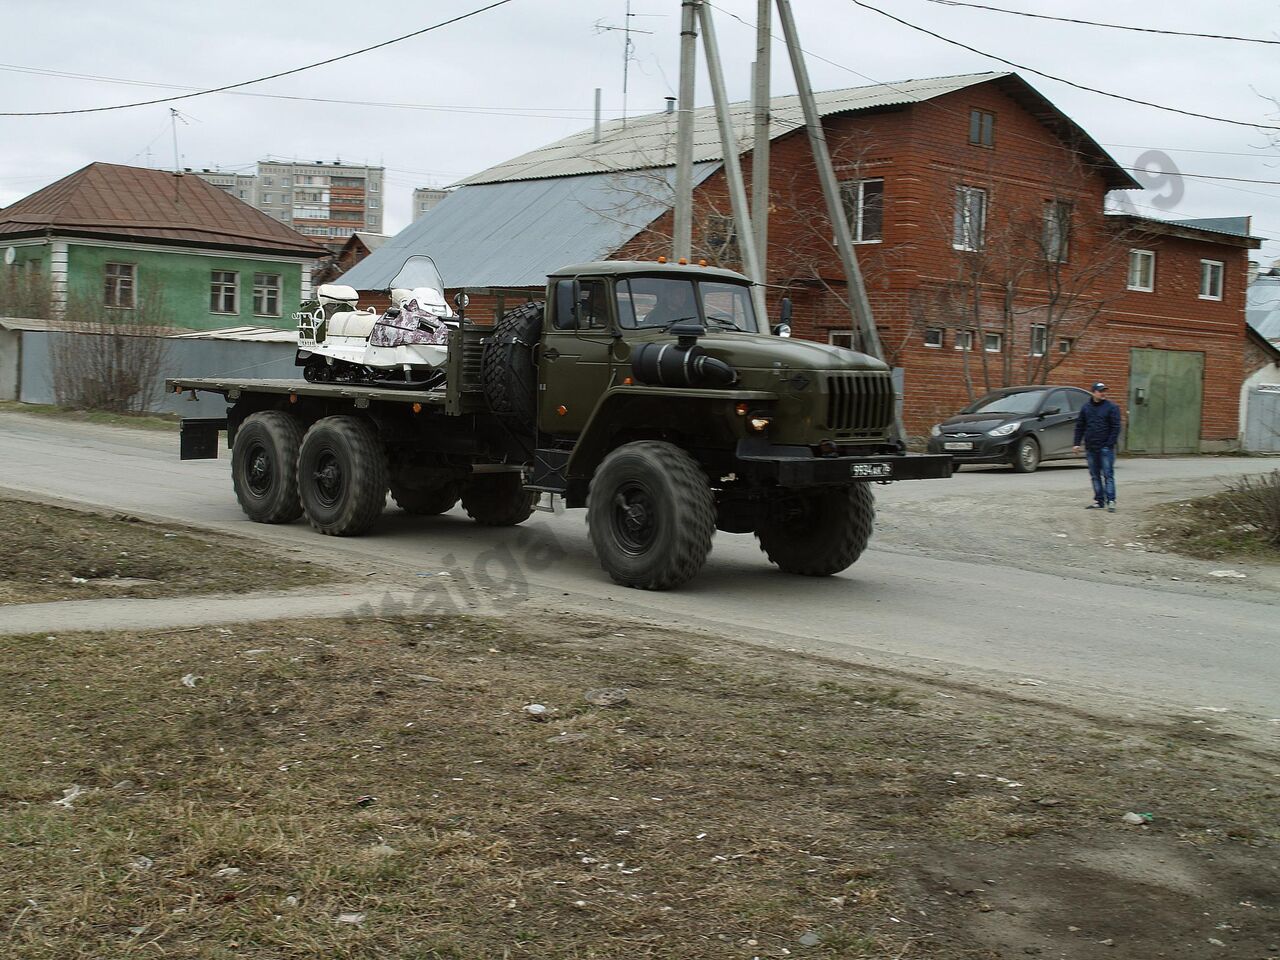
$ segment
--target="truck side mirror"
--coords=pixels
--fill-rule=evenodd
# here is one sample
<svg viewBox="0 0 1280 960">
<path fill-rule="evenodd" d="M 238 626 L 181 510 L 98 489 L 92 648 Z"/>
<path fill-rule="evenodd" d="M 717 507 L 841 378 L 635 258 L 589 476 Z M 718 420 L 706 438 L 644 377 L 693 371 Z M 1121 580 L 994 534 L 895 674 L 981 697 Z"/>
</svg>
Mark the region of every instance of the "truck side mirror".
<svg viewBox="0 0 1280 960">
<path fill-rule="evenodd" d="M 791 336 L 792 301 L 789 297 L 785 297 L 781 300 L 779 323 L 772 327 L 771 331 L 774 335 L 786 338 Z"/>
</svg>

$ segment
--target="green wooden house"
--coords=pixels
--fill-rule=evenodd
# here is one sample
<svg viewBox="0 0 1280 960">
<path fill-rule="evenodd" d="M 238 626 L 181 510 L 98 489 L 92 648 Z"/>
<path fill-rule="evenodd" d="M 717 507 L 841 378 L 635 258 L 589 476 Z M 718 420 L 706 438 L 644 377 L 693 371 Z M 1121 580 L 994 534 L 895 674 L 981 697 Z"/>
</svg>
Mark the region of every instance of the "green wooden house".
<svg viewBox="0 0 1280 960">
<path fill-rule="evenodd" d="M 202 330 L 244 326 L 290 327 L 292 315 L 310 295 L 312 263 L 329 252 L 321 245 L 195 176 L 105 163 L 93 163 L 0 211 L 0 289 L 29 291 L 44 290 L 48 317 L 73 315 L 78 304 L 98 305 L 122 320 L 135 313 L 141 323 Z"/>
</svg>

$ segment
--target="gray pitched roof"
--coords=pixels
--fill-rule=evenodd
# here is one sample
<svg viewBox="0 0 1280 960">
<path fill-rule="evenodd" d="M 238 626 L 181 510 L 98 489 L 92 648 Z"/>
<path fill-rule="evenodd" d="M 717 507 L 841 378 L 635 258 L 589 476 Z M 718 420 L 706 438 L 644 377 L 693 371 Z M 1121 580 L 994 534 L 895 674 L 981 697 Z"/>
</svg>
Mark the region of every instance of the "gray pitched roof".
<svg viewBox="0 0 1280 960">
<path fill-rule="evenodd" d="M 522 180 L 459 187 L 429 213 L 403 230 L 335 281 L 363 290 L 385 289 L 408 257 L 419 253 L 433 257 L 447 287 L 540 287 L 548 274 L 567 264 L 605 259 L 671 207 L 675 172 L 668 168 L 639 173 L 598 173 L 541 180 Z M 694 165 L 694 183 L 700 183 L 721 165 L 713 162 Z"/>
<path fill-rule="evenodd" d="M 1221 233 L 1244 237 L 1250 237 L 1251 217 L 1242 217 L 1228 217 L 1173 220 L 1168 222 L 1180 225 L 1217 233 Z"/>
<path fill-rule="evenodd" d="M 588 129 L 506 161 L 459 182 L 464 185 L 567 176 L 592 173 L 662 167 L 675 163 L 676 114 L 664 112 L 602 124 L 600 142 L 594 142 L 594 129 Z M 1083 153 L 1103 171 L 1111 187 L 1125 189 L 1140 186 L 1088 134 L 1015 73 L 985 72 L 953 76 L 910 80 L 814 93 L 819 112 L 824 117 L 924 102 L 980 84 L 994 82 L 1038 120 Z M 694 161 L 724 160 L 714 105 L 693 110 Z M 804 127 L 803 111 L 798 95 L 771 98 L 770 140 Z M 754 144 L 752 109 L 748 101 L 729 105 L 736 139 L 744 153 Z"/>
<path fill-rule="evenodd" d="M 1246 304 L 1246 319 L 1250 326 L 1265 338 L 1273 342 L 1280 342 L 1280 274 L 1260 275 L 1248 288 Z"/>
</svg>

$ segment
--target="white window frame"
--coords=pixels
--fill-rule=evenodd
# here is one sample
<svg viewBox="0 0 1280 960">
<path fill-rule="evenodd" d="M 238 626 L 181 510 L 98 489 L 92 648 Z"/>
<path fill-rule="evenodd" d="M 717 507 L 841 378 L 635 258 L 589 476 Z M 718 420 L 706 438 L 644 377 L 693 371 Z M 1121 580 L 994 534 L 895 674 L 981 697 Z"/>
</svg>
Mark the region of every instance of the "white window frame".
<svg viewBox="0 0 1280 960">
<path fill-rule="evenodd" d="M 842 347 L 848 349 L 853 349 L 853 333 L 849 330 L 828 330 L 828 344 L 833 346 Z"/>
<path fill-rule="evenodd" d="M 985 241 L 985 227 L 988 203 L 987 190 L 980 188 L 961 185 L 956 188 L 954 212 L 952 245 L 954 249 L 971 252 L 976 252 L 983 249 Z M 976 219 L 974 204 L 977 200 Z"/>
<path fill-rule="evenodd" d="M 867 244 L 883 242 L 885 183 L 883 176 L 840 182 L 839 189 L 853 243 Z M 867 236 L 867 184 L 879 184 L 879 236 Z"/>
<path fill-rule="evenodd" d="M 1048 328 L 1046 324 L 1032 324 L 1030 328 L 1030 342 L 1029 349 L 1030 355 L 1035 357 L 1044 356 L 1048 348 Z"/>
<path fill-rule="evenodd" d="M 996 332 L 984 332 L 983 337 L 983 348 L 985 353 L 1001 353 L 1003 350 L 1003 334 Z M 994 346 L 991 345 L 994 340 Z"/>
<path fill-rule="evenodd" d="M 218 270 L 211 270 L 211 292 L 210 313 L 222 315 L 238 315 L 240 306 L 239 289 L 239 275 L 238 271 Z M 223 308 L 228 287 L 230 291 L 233 306 L 230 310 Z M 219 276 L 229 276 L 233 278 L 231 282 L 215 279 Z M 213 305 L 215 296 L 220 306 L 216 310 Z"/>
<path fill-rule="evenodd" d="M 278 317 L 282 316 L 281 305 L 283 286 L 281 274 L 263 273 L 254 272 L 253 289 L 253 316 L 268 317 Z M 274 280 L 274 284 L 260 282 L 260 278 L 266 278 Z M 274 310 L 269 309 L 271 297 L 274 297 Z M 260 310 L 260 301 L 262 306 Z"/>
<path fill-rule="evenodd" d="M 945 343 L 945 332 L 944 328 L 938 327 L 927 327 L 924 332 L 924 347 L 932 349 L 941 349 Z M 930 334 L 936 334 L 937 343 L 930 342 Z"/>
<path fill-rule="evenodd" d="M 953 338 L 954 342 L 953 349 L 965 352 L 973 352 L 974 334 L 971 329 L 959 329 L 954 332 Z"/>
<path fill-rule="evenodd" d="M 137 301 L 137 264 L 112 261 L 104 264 L 104 306 L 121 309 L 135 309 Z M 110 268 L 126 269 L 128 273 L 112 272 Z M 114 297 L 109 293 L 114 288 Z M 39 261 L 31 261 L 38 264 Z"/>
<path fill-rule="evenodd" d="M 1225 273 L 1225 262 L 1203 259 L 1200 261 L 1201 267 L 1199 300 L 1222 301 L 1224 297 Z M 1212 280 L 1216 277 L 1216 294 L 1214 290 L 1215 285 Z M 1207 287 L 1209 292 L 1205 293 Z"/>
<path fill-rule="evenodd" d="M 1069 354 L 1074 351 L 1076 338 L 1072 337 L 1063 337 L 1058 339 L 1058 345 L 1059 353 L 1064 354 Z"/>
<path fill-rule="evenodd" d="M 1134 248 L 1130 250 L 1127 286 L 1128 290 L 1138 292 L 1154 292 L 1155 284 L 1156 258 L 1156 251 Z M 1142 271 L 1140 265 L 1144 260 L 1147 264 L 1148 274 L 1146 286 L 1142 285 L 1141 276 Z"/>
</svg>

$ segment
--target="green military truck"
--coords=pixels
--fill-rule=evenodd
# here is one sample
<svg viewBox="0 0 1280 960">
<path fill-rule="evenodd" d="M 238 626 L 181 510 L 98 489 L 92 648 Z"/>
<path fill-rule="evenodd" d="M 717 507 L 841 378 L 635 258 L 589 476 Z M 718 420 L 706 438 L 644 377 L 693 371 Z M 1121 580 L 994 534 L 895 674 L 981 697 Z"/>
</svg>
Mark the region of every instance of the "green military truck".
<svg viewBox="0 0 1280 960">
<path fill-rule="evenodd" d="M 894 432 L 895 397 L 889 369 L 879 360 L 851 350 L 786 338 L 789 303 L 771 335 L 755 315 L 748 278 L 725 269 L 647 262 L 595 262 L 566 267 L 549 277 L 545 303 L 531 302 L 507 313 L 493 326 L 462 320 L 449 335 L 446 380 L 430 390 L 371 382 L 317 383 L 295 380 L 173 379 L 170 390 L 221 393 L 229 403 L 225 419 L 185 419 L 181 441 L 183 459 L 216 457 L 220 430 L 229 435 L 234 491 L 245 513 L 257 523 L 290 523 L 303 516 L 323 535 L 350 536 L 367 532 L 384 512 L 388 494 L 405 514 L 441 514 L 458 504 L 479 524 L 507 527 L 528 519 L 542 495 L 559 495 L 569 508 L 586 507 L 591 542 L 603 569 L 622 586 L 660 590 L 687 583 L 704 565 L 716 530 L 754 534 L 768 559 L 786 573 L 831 576 L 858 560 L 871 535 L 875 507 L 870 482 L 950 477 L 950 457 L 907 454 Z"/>
</svg>

